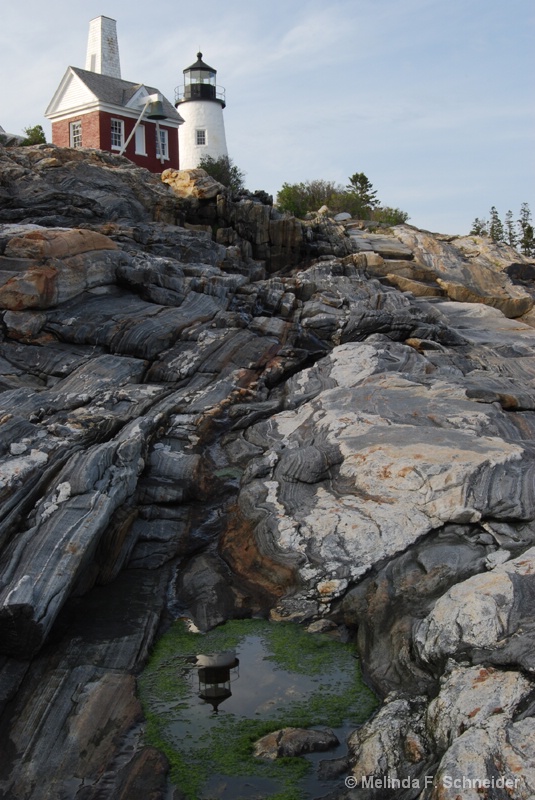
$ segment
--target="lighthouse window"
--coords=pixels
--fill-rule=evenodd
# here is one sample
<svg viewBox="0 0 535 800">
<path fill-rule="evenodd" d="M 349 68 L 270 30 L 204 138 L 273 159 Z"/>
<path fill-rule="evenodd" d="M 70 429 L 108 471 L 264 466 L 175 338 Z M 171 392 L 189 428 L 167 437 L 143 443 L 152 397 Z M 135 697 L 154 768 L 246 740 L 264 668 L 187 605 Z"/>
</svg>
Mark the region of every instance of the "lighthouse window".
<svg viewBox="0 0 535 800">
<path fill-rule="evenodd" d="M 121 149 L 123 145 L 124 141 L 124 121 L 117 119 L 111 119 L 111 145 L 112 149 Z"/>
<path fill-rule="evenodd" d="M 206 130 L 204 129 L 197 129 L 196 132 L 196 144 L 199 145 L 206 145 Z"/>
<path fill-rule="evenodd" d="M 77 148 L 82 147 L 82 129 L 80 120 L 70 123 L 70 147 Z"/>
</svg>

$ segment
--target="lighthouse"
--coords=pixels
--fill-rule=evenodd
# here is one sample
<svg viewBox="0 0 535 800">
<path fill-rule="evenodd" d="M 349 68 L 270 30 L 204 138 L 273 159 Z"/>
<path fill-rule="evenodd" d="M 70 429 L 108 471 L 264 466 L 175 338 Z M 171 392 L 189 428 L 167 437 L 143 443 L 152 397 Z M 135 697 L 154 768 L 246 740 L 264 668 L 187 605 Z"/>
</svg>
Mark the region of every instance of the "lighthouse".
<svg viewBox="0 0 535 800">
<path fill-rule="evenodd" d="M 183 70 L 184 83 L 175 90 L 175 106 L 180 108 L 180 115 L 185 120 L 179 131 L 179 139 L 180 169 L 196 168 L 203 157 L 217 158 L 228 156 L 224 126 L 223 113 L 226 104 L 224 88 L 216 85 L 217 71 L 202 60 L 202 53 L 199 52 L 195 63 Z"/>
</svg>

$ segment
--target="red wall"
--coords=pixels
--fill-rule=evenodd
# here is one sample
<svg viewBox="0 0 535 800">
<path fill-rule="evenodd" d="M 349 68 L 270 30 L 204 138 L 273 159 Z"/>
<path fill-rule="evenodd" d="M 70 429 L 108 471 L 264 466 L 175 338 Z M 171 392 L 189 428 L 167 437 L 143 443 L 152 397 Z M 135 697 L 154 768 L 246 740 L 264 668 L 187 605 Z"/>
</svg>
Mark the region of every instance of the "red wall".
<svg viewBox="0 0 535 800">
<path fill-rule="evenodd" d="M 101 149 L 118 154 L 118 150 L 111 150 L 111 119 L 123 119 L 125 141 L 133 129 L 136 120 L 121 115 L 100 111 L 90 113 L 72 117 L 68 119 L 52 123 L 52 142 L 62 147 L 70 147 L 70 122 L 80 121 L 82 125 L 82 147 Z M 144 119 L 141 124 L 145 125 L 145 139 L 147 156 L 142 156 L 135 153 L 135 134 L 124 153 L 134 164 L 144 167 L 152 172 L 159 173 L 168 168 L 179 169 L 178 130 L 165 125 L 165 120 L 160 123 L 160 128 L 168 131 L 168 141 L 169 157 L 162 164 L 156 154 L 155 122 Z"/>
</svg>

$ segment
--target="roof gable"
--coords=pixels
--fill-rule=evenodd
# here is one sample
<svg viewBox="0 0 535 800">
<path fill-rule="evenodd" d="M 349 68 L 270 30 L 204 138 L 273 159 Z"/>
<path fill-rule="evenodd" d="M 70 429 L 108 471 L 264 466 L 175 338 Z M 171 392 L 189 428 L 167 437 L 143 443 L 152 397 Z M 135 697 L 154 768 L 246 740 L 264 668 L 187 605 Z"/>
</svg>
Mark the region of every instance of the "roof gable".
<svg viewBox="0 0 535 800">
<path fill-rule="evenodd" d="M 102 105 L 125 109 L 135 114 L 140 114 L 140 108 L 136 106 L 136 101 L 150 94 L 161 93 L 155 88 L 71 66 L 66 73 L 45 113 L 46 117 L 81 110 L 84 105 Z M 164 111 L 169 122 L 179 124 L 183 121 L 173 105 L 162 95 Z"/>
<path fill-rule="evenodd" d="M 45 116 L 62 113 L 72 109 L 73 110 L 95 102 L 97 97 L 80 77 L 72 67 L 68 67 L 66 72 L 62 79 L 58 88 L 45 112 Z"/>
<path fill-rule="evenodd" d="M 144 85 L 138 85 L 136 89 L 132 95 L 125 104 L 127 108 L 131 108 L 139 113 L 141 109 L 144 99 L 151 94 Z"/>
</svg>

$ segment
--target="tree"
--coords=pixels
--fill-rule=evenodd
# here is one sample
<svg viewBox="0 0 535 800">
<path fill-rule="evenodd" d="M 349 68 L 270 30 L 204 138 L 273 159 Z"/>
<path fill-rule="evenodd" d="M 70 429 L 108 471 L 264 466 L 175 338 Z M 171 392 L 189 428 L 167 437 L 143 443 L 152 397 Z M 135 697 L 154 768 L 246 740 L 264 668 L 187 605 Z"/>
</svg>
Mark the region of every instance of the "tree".
<svg viewBox="0 0 535 800">
<path fill-rule="evenodd" d="M 374 190 L 372 184 L 364 173 L 360 172 L 352 175 L 349 179 L 349 184 L 345 187 L 349 193 L 356 195 L 363 208 L 370 212 L 380 204 L 377 198 L 377 191 Z"/>
<path fill-rule="evenodd" d="M 470 235 L 483 236 L 488 236 L 488 224 L 486 220 L 476 217 L 473 223 L 470 231 Z"/>
<path fill-rule="evenodd" d="M 24 128 L 24 132 L 26 136 L 21 143 L 22 146 L 26 146 L 40 144 L 46 144 L 46 137 L 43 129 L 41 125 L 34 125 L 36 126 Z"/>
<path fill-rule="evenodd" d="M 515 227 L 512 211 L 508 211 L 505 217 L 505 225 L 501 221 L 495 206 L 491 208 L 489 221 L 477 217 L 473 223 L 469 235 L 489 235 L 494 242 L 505 242 L 516 249 L 521 250 L 524 255 L 531 256 L 535 255 L 535 237 L 529 204 L 525 202 L 521 204 L 520 215 Z"/>
<path fill-rule="evenodd" d="M 508 210 L 505 217 L 505 224 L 504 228 L 505 240 L 512 248 L 516 247 L 518 237 L 515 229 L 515 225 L 513 219 L 513 214 L 511 210 Z"/>
<path fill-rule="evenodd" d="M 306 191 L 306 187 L 304 183 L 290 184 L 285 182 L 277 194 L 276 199 L 276 204 L 279 210 L 289 212 L 302 219 L 306 214 L 308 210 L 308 199 Z"/>
<path fill-rule="evenodd" d="M 226 156 L 222 156 L 216 159 L 210 156 L 203 156 L 198 166 L 206 171 L 213 178 L 236 193 L 244 190 L 245 186 L 245 173 L 236 166 L 230 157 Z"/>
<path fill-rule="evenodd" d="M 523 254 L 528 256 L 535 255 L 535 247 L 534 230 L 532 222 L 530 209 L 528 203 L 524 202 L 521 206 L 520 212 L 520 216 L 518 223 L 520 230 L 520 237 L 519 244 Z"/>
<path fill-rule="evenodd" d="M 503 224 L 500 219 L 497 210 L 493 205 L 490 211 L 489 232 L 490 238 L 495 242 L 502 242 L 505 240 L 505 236 Z"/>
</svg>

